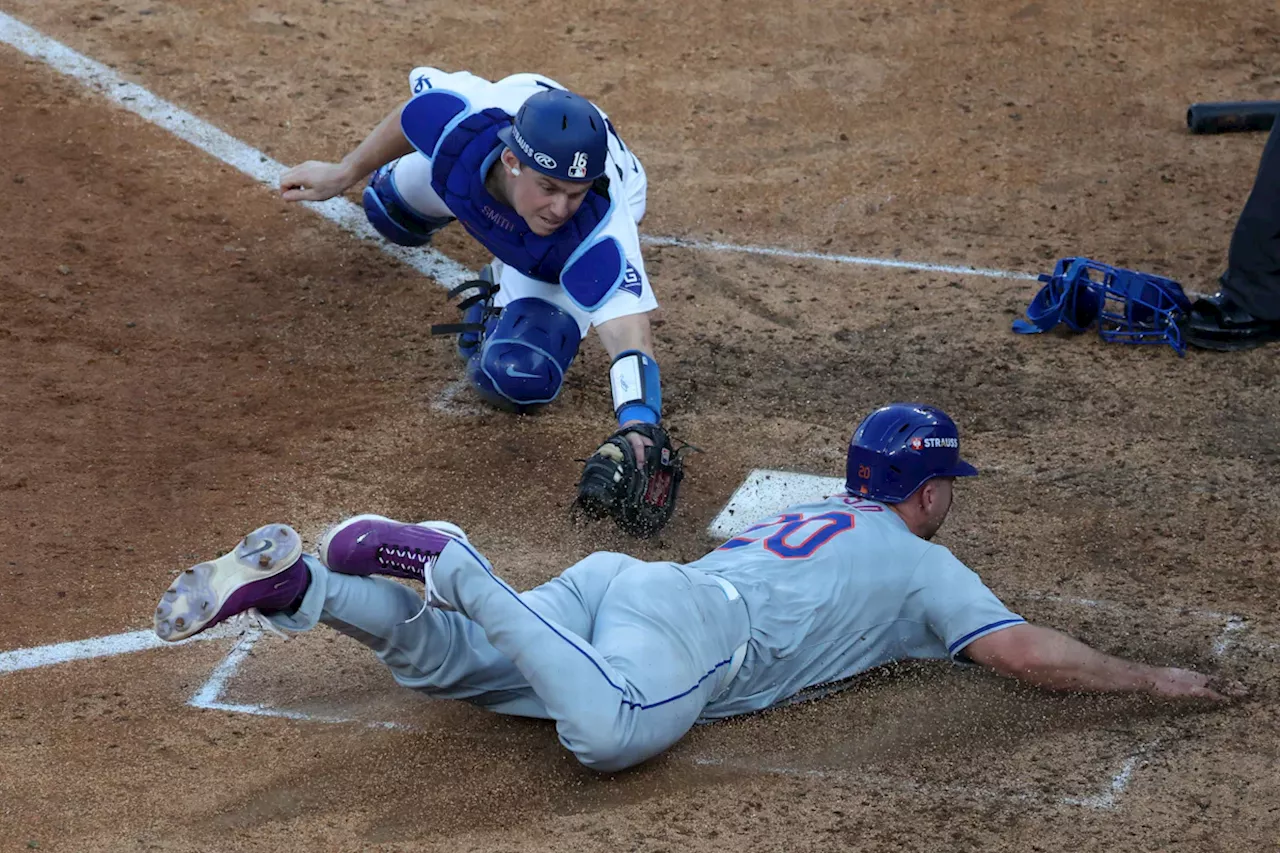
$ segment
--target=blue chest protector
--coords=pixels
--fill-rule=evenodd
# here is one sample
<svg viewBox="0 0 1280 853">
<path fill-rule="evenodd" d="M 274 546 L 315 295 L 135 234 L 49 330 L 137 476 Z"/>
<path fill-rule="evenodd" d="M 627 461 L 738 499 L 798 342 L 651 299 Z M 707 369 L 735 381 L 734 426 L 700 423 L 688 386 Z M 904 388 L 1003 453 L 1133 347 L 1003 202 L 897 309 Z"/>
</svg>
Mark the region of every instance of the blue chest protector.
<svg viewBox="0 0 1280 853">
<path fill-rule="evenodd" d="M 432 187 L 471 235 L 504 263 L 535 280 L 561 284 L 573 302 L 586 311 L 594 310 L 604 303 L 623 282 L 627 267 L 624 251 L 615 237 L 599 235 L 614 208 L 610 197 L 592 190 L 574 216 L 553 234 L 544 237 L 533 233 L 516 211 L 496 200 L 485 188 L 485 176 L 504 148 L 496 133 L 512 120 L 505 111 L 493 107 L 474 114 L 466 98 L 449 90 L 435 89 L 412 98 L 403 109 L 400 125 L 408 140 L 432 161 Z"/>
</svg>

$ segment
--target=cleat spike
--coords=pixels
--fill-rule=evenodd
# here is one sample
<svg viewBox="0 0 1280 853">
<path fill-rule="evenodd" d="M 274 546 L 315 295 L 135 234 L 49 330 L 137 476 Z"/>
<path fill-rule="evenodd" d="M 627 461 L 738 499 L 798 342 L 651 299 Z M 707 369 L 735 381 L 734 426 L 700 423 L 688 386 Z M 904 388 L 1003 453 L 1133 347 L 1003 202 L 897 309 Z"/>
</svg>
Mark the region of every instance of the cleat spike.
<svg viewBox="0 0 1280 853">
<path fill-rule="evenodd" d="M 162 595 L 153 619 L 156 634 L 165 642 L 177 642 L 198 634 L 234 616 L 259 607 L 269 611 L 295 599 L 309 580 L 309 574 L 301 561 L 302 543 L 296 533 L 288 526 L 272 524 L 262 527 L 242 538 L 233 550 L 216 559 L 187 568 Z"/>
</svg>

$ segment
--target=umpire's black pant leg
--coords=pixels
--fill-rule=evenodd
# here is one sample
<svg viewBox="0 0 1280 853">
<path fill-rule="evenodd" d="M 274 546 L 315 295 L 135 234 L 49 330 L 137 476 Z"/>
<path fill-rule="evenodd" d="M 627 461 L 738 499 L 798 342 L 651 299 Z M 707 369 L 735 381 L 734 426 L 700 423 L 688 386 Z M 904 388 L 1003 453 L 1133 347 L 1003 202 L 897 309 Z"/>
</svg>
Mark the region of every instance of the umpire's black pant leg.
<svg viewBox="0 0 1280 853">
<path fill-rule="evenodd" d="M 1224 292 L 1253 316 L 1265 320 L 1280 320 L 1280 119 L 1274 124 L 1263 153 L 1254 186 L 1237 223 L 1230 243 L 1228 269 L 1222 280 Z"/>
</svg>

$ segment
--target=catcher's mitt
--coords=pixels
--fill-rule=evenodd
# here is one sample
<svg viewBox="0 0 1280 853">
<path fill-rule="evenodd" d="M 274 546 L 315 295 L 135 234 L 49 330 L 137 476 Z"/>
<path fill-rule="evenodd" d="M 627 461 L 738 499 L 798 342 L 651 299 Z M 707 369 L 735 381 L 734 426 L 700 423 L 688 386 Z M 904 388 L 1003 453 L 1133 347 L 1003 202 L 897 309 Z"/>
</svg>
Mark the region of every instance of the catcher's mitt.
<svg viewBox="0 0 1280 853">
<path fill-rule="evenodd" d="M 675 451 L 666 430 L 655 424 L 634 424 L 616 431 L 585 462 L 574 505 L 588 516 L 597 519 L 612 516 L 621 529 L 632 535 L 646 538 L 661 529 L 674 513 L 680 483 L 683 478 L 683 454 L 694 447 L 687 444 Z M 626 435 L 634 431 L 654 442 L 646 448 L 644 460 L 637 460 L 635 452 Z"/>
</svg>

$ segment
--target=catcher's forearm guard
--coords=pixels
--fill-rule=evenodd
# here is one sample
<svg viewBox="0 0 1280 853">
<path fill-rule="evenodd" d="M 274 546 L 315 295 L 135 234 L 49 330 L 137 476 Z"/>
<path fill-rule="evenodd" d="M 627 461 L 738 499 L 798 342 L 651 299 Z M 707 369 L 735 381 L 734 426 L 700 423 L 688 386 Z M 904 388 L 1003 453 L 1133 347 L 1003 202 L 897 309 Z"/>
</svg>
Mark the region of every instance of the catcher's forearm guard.
<svg viewBox="0 0 1280 853">
<path fill-rule="evenodd" d="M 585 463 L 574 506 L 590 517 L 598 519 L 612 516 L 621 529 L 634 536 L 647 537 L 659 531 L 674 513 L 680 484 L 683 478 L 683 453 L 695 448 L 687 444 L 675 451 L 666 430 L 656 424 L 636 424 L 614 432 Z M 644 459 L 638 460 L 627 435 L 633 432 L 652 440 L 652 446 L 646 447 Z"/>
</svg>

